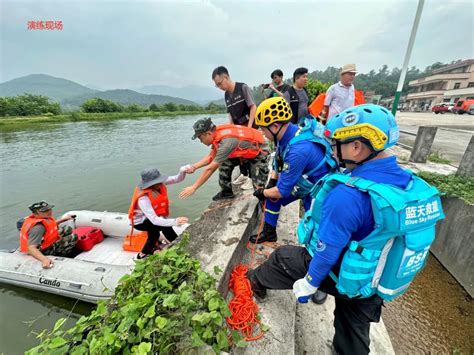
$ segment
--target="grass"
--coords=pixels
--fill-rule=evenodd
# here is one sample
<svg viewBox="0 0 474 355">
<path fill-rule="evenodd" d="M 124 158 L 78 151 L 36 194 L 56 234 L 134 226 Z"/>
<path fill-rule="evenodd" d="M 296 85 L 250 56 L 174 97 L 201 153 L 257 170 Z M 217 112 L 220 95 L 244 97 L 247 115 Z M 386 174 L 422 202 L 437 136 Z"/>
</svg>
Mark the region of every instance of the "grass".
<svg viewBox="0 0 474 355">
<path fill-rule="evenodd" d="M 445 158 L 437 151 L 429 155 L 428 160 L 434 163 L 445 164 L 450 164 L 451 162 L 450 160 Z"/>
<path fill-rule="evenodd" d="M 444 196 L 449 197 L 457 197 L 463 200 L 469 204 L 474 204 L 474 177 L 457 176 L 453 174 L 447 175 L 443 175 L 435 173 L 424 172 L 420 172 L 418 175 L 426 181 L 431 184 L 438 188 L 438 189 Z"/>
<path fill-rule="evenodd" d="M 57 115 L 29 116 L 20 116 L 16 117 L 0 118 L 0 130 L 7 129 L 7 130 L 22 127 L 28 125 L 42 123 L 55 123 L 66 122 L 89 121 L 98 121 L 113 120 L 127 118 L 157 117 L 164 116 L 193 115 L 206 114 L 214 114 L 221 113 L 220 111 L 212 110 L 210 111 L 184 111 L 162 112 L 124 112 L 102 113 L 92 113 L 74 112 Z"/>
</svg>

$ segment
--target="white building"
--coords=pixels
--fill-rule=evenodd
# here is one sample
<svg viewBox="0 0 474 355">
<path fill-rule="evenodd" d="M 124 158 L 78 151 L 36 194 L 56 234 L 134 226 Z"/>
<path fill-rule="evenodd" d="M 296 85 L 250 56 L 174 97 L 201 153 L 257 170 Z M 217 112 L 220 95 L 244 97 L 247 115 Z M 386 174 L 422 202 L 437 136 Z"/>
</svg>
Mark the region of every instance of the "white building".
<svg viewBox="0 0 474 355">
<path fill-rule="evenodd" d="M 408 82 L 411 89 L 407 97 L 408 107 L 413 110 L 431 108 L 433 105 L 444 102 L 454 103 L 461 99 L 474 99 L 474 59 L 469 59 L 458 63 L 450 65 L 434 70 L 432 75 Z"/>
</svg>

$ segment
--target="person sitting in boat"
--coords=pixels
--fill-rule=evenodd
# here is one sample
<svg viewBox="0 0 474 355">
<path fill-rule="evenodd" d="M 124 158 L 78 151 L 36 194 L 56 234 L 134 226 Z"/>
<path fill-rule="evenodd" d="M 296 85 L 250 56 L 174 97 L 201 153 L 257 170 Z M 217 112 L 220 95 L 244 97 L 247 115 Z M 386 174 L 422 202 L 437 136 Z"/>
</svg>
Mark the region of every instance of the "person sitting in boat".
<svg viewBox="0 0 474 355">
<path fill-rule="evenodd" d="M 141 181 L 135 189 L 133 195 L 129 210 L 129 218 L 134 229 L 148 232 L 148 238 L 141 252 L 137 254 L 137 259 L 142 259 L 152 254 L 155 250 L 159 241 L 161 231 L 170 243 L 178 237 L 172 226 L 178 226 L 188 223 L 188 217 L 167 218 L 169 215 L 169 201 L 166 185 L 178 183 L 184 180 L 186 174 L 189 170 L 189 166 L 182 166 L 178 174 L 174 176 L 167 176 L 163 175 L 156 169 L 149 169 L 141 172 Z"/>
<path fill-rule="evenodd" d="M 68 215 L 64 218 L 57 220 L 54 219 L 52 212 L 53 206 L 44 201 L 40 201 L 32 204 L 28 207 L 33 213 L 25 219 L 20 231 L 20 251 L 23 253 L 28 253 L 42 263 L 43 268 L 51 268 L 53 264 L 52 260 L 47 257 L 47 255 L 62 256 L 68 256 L 76 245 L 77 241 L 77 236 L 73 234 L 71 226 L 64 226 L 58 228 L 59 224 L 72 219 L 76 216 Z"/>
</svg>

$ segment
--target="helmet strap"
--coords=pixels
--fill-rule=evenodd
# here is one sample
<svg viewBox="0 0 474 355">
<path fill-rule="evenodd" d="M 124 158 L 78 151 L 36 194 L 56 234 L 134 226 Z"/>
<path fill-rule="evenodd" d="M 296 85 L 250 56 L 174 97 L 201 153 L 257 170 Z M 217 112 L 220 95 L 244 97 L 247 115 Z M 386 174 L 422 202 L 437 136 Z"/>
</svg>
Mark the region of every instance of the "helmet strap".
<svg viewBox="0 0 474 355">
<path fill-rule="evenodd" d="M 346 164 L 362 165 L 364 163 L 376 157 L 381 151 L 373 151 L 364 159 L 358 162 L 348 159 L 344 159 L 342 156 L 342 151 L 341 147 L 343 144 L 347 144 L 352 142 L 354 140 L 343 142 L 336 140 L 336 145 L 337 157 L 339 162 L 339 166 L 343 168 L 346 168 Z"/>
<path fill-rule="evenodd" d="M 283 127 L 283 124 L 280 124 L 280 126 L 277 132 L 275 133 L 273 133 L 273 131 L 269 129 L 268 129 L 270 132 L 272 134 L 275 147 L 277 147 L 278 143 L 278 139 L 277 138 L 280 132 Z M 267 128 L 270 128 L 271 124 L 270 126 Z M 274 124 L 273 122 L 272 125 Z"/>
</svg>

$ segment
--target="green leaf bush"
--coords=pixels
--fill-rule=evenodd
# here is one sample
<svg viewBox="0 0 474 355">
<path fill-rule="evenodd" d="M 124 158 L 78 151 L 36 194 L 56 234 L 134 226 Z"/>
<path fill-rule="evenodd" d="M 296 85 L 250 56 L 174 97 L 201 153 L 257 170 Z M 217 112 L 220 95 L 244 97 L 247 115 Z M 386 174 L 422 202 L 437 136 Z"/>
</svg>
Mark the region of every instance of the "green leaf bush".
<svg viewBox="0 0 474 355">
<path fill-rule="evenodd" d="M 443 175 L 435 173 L 425 172 L 421 172 L 417 174 L 426 181 L 431 184 L 438 188 L 442 195 L 449 197 L 457 197 L 462 199 L 470 204 L 474 204 L 474 177 L 457 176 L 453 174 L 447 175 Z"/>
<path fill-rule="evenodd" d="M 242 344 L 242 339 L 237 332 L 232 332 L 227 328 L 225 318 L 231 314 L 224 300 L 216 289 L 216 280 L 210 275 L 202 270 L 199 261 L 188 254 L 185 249 L 188 237 L 185 233 L 182 241 L 176 246 L 137 262 L 134 271 L 129 275 L 122 277 L 115 291 L 114 297 L 108 301 L 101 301 L 91 315 L 81 317 L 74 327 L 68 330 L 61 329 L 66 319 L 59 319 L 51 332 L 45 331 L 38 335 L 42 343 L 26 353 L 35 354 L 41 353 L 52 354 L 156 354 L 201 352 L 214 353 L 229 350 L 232 344 Z"/>
</svg>

